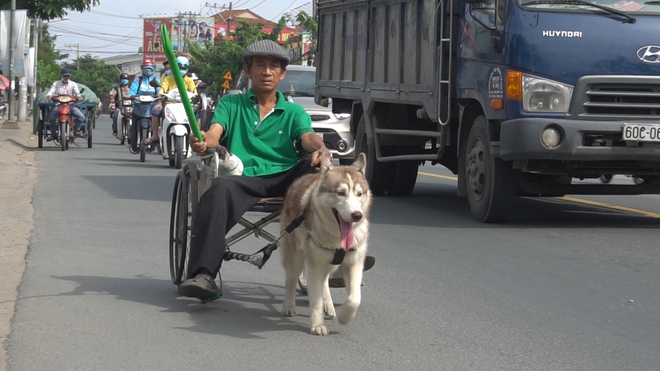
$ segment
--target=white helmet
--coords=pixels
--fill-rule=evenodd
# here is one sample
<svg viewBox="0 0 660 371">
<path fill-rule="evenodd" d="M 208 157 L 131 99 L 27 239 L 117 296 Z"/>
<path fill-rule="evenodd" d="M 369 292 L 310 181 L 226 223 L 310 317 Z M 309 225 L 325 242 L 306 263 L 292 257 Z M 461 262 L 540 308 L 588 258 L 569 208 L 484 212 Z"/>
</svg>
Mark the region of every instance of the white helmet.
<svg viewBox="0 0 660 371">
<path fill-rule="evenodd" d="M 197 74 L 193 72 L 194 73 L 190 73 L 190 78 L 195 81 L 199 79 Z"/>
</svg>

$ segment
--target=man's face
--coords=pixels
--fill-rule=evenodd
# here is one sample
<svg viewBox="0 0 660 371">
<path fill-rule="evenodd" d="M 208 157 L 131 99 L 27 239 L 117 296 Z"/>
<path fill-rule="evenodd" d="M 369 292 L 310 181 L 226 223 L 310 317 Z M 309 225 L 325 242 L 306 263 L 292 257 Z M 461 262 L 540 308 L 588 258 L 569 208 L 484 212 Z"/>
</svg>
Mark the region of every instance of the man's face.
<svg viewBox="0 0 660 371">
<path fill-rule="evenodd" d="M 280 60 L 276 58 L 266 57 L 253 57 L 252 66 L 249 70 L 247 64 L 244 68 L 246 73 L 251 79 L 253 84 L 253 88 L 255 92 L 271 92 L 276 90 L 279 83 L 286 75 L 286 70 L 282 69 Z"/>
<path fill-rule="evenodd" d="M 68 82 L 69 78 L 70 80 L 70 75 L 62 75 L 62 79 L 64 82 Z"/>
</svg>

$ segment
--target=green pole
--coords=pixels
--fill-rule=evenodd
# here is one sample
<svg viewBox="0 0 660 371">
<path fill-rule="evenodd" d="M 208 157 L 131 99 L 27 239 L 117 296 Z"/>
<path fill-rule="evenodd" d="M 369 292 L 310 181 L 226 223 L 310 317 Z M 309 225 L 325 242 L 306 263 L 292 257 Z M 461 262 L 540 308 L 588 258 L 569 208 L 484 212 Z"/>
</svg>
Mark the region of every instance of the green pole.
<svg viewBox="0 0 660 371">
<path fill-rule="evenodd" d="M 172 70 L 172 75 L 174 79 L 181 96 L 188 119 L 194 135 L 201 143 L 202 137 L 194 112 L 192 105 L 188 96 L 184 81 L 177 63 L 170 38 L 165 24 L 161 24 L 161 32 L 163 41 L 164 51 Z"/>
</svg>

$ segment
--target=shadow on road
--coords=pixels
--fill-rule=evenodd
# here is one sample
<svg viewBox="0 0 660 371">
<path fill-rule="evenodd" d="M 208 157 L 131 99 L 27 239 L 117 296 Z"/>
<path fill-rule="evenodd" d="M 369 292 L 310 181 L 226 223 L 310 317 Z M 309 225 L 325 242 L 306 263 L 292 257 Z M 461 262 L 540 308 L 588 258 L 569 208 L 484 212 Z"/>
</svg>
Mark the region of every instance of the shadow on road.
<svg viewBox="0 0 660 371">
<path fill-rule="evenodd" d="M 190 327 L 175 327 L 180 329 L 199 333 L 224 335 L 244 339 L 262 338 L 259 333 L 287 330 L 307 332 L 308 328 L 306 315 L 299 315 L 300 321 L 296 322 L 281 315 L 281 306 L 283 299 L 283 286 L 228 281 L 224 283 L 224 297 L 212 303 L 202 304 L 196 299 L 180 297 L 175 287 L 168 281 L 140 276 L 129 278 L 72 275 L 70 276 L 51 276 L 55 279 L 74 282 L 78 285 L 74 290 L 52 296 L 83 296 L 91 294 L 111 295 L 121 300 L 145 304 L 162 308 L 161 313 L 188 313 L 195 324 Z M 300 309 L 309 307 L 306 298 L 297 302 Z M 278 292 L 277 298 L 273 292 Z"/>
</svg>

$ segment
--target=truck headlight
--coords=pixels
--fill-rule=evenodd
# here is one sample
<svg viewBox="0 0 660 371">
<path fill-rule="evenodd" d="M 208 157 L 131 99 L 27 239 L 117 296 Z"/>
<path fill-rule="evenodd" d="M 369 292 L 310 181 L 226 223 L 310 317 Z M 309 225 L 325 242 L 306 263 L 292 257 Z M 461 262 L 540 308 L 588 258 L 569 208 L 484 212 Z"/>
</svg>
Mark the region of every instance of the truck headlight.
<svg viewBox="0 0 660 371">
<path fill-rule="evenodd" d="M 568 111 L 573 91 L 573 86 L 546 79 L 524 74 L 523 77 L 523 97 L 522 101 L 524 111 L 535 113 L 567 113 Z"/>
</svg>

